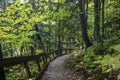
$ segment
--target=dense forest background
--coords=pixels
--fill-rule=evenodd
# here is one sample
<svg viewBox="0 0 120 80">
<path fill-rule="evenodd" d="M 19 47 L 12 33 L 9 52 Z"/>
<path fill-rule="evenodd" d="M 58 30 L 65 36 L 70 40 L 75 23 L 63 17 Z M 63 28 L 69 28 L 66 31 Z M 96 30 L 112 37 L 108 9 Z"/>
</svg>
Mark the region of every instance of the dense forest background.
<svg viewBox="0 0 120 80">
<path fill-rule="evenodd" d="M 0 47 L 1 49 L 0 58 L 8 58 L 22 56 L 35 55 L 39 54 L 43 52 L 49 52 L 56 49 L 60 50 L 65 49 L 74 49 L 74 51 L 70 53 L 66 61 L 68 62 L 68 67 L 74 67 L 74 69 L 84 75 L 86 80 L 115 80 L 120 79 L 119 75 L 120 71 L 120 0 L 0 0 Z M 8 79 L 9 77 L 14 74 L 9 74 Z M 16 78 L 16 76 L 14 76 L 10 78 Z M 14 73 L 12 69 L 10 71 Z"/>
</svg>

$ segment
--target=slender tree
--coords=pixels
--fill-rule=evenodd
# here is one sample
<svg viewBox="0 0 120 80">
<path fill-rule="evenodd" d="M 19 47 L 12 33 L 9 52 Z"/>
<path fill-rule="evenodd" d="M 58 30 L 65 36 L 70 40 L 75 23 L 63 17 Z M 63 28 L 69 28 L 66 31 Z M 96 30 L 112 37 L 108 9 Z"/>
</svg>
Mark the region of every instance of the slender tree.
<svg viewBox="0 0 120 80">
<path fill-rule="evenodd" d="M 0 68 L 0 78 L 1 80 L 5 80 L 5 76 L 4 69 L 2 68 Z M 0 43 L 0 59 L 3 58 L 2 52 L 2 48 Z"/>
<path fill-rule="evenodd" d="M 94 0 L 94 17 L 95 15 L 94 20 L 94 40 L 98 43 L 100 43 L 100 0 Z"/>
<path fill-rule="evenodd" d="M 87 24 L 86 26 L 87 22 L 86 23 L 87 19 L 86 21 L 85 16 L 84 4 L 85 6 L 84 0 L 79 0 L 79 8 L 81 12 L 80 14 L 80 18 L 82 31 L 82 37 L 85 43 L 86 48 L 90 47 L 91 45 L 91 43 L 88 36 L 87 29 Z"/>
<path fill-rule="evenodd" d="M 103 46 L 103 41 L 105 33 L 104 35 L 104 11 L 105 13 L 104 8 L 104 4 L 105 0 L 102 0 L 102 44 Z"/>
<path fill-rule="evenodd" d="M 63 53 L 61 51 L 62 46 L 61 43 L 62 45 L 61 41 L 62 43 L 61 36 L 61 20 L 58 20 L 58 33 L 59 31 L 58 40 L 58 49 L 60 50 L 59 54 Z M 60 3 L 59 2 L 61 1 L 58 0 L 58 10 L 60 7 Z"/>
<path fill-rule="evenodd" d="M 102 0 L 102 37 L 104 37 L 104 1 L 106 0 Z"/>
</svg>

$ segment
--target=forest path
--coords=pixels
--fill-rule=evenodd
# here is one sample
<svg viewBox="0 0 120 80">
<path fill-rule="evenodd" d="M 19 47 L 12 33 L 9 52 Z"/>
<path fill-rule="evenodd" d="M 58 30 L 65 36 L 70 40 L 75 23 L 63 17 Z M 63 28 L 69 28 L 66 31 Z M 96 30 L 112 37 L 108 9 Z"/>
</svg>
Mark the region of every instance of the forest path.
<svg viewBox="0 0 120 80">
<path fill-rule="evenodd" d="M 66 62 L 65 64 L 66 55 L 63 56 L 59 57 L 51 62 L 50 63 L 46 72 L 44 73 L 43 78 L 42 80 L 75 80 L 70 76 L 74 74 L 75 73 L 71 73 L 71 70 L 65 66 Z M 82 80 L 80 79 L 74 79 L 77 80 Z"/>
</svg>

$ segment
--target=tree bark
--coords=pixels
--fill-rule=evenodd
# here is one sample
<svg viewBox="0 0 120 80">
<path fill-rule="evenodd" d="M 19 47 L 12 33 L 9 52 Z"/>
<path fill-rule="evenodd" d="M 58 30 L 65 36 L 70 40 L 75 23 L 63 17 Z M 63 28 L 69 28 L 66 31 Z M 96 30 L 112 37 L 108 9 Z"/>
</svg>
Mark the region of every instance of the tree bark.
<svg viewBox="0 0 120 80">
<path fill-rule="evenodd" d="M 94 0 L 94 16 L 95 14 L 94 21 L 94 41 L 97 41 L 95 42 L 100 43 L 100 0 Z"/>
<path fill-rule="evenodd" d="M 61 43 L 62 45 L 61 41 L 62 43 L 61 36 L 61 22 L 62 21 L 58 20 L 58 33 L 59 31 L 58 38 L 58 46 L 59 54 L 62 54 L 62 51 L 61 50 L 62 48 Z M 58 8 L 59 10 L 60 6 L 59 0 L 58 1 Z"/>
<path fill-rule="evenodd" d="M 102 40 L 104 37 L 104 1 L 106 0 L 102 0 Z"/>
<path fill-rule="evenodd" d="M 85 0 L 79 0 L 79 8 L 81 12 L 80 14 L 80 18 L 82 31 L 82 37 L 85 43 L 85 47 L 87 48 L 91 46 L 92 45 L 89 39 L 87 31 L 87 21 L 86 23 L 87 19 L 86 21 L 85 16 L 84 5 L 86 4 L 83 4 L 83 1 Z"/>
<path fill-rule="evenodd" d="M 62 45 L 61 41 L 62 43 L 61 36 L 61 27 L 60 23 L 61 25 L 60 21 L 61 23 L 60 19 L 58 22 L 58 28 L 59 26 L 58 32 L 59 30 L 58 39 L 58 46 L 59 54 L 62 54 L 61 49 L 62 49 Z"/>
<path fill-rule="evenodd" d="M 5 80 L 5 77 L 4 68 L 0 68 L 0 78 L 1 80 Z M 0 58 L 3 58 L 2 52 L 2 48 L 0 43 Z"/>
<path fill-rule="evenodd" d="M 105 36 L 103 35 L 105 35 L 104 32 L 105 31 L 104 28 L 104 11 L 105 13 L 104 8 L 104 4 L 105 0 L 102 0 L 102 39 L 101 46 L 103 46 L 103 41 Z"/>
</svg>

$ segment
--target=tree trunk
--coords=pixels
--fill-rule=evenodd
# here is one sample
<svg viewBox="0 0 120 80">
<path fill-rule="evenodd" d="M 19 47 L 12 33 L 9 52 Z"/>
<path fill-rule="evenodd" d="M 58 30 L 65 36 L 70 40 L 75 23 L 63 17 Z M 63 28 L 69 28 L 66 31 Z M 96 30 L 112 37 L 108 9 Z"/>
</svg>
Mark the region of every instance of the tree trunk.
<svg viewBox="0 0 120 80">
<path fill-rule="evenodd" d="M 49 51 L 51 51 L 51 42 L 50 44 L 51 40 L 50 38 L 51 36 L 51 31 L 52 33 L 51 29 L 51 25 L 50 18 L 48 24 L 49 22 Z"/>
<path fill-rule="evenodd" d="M 104 1 L 106 0 L 102 0 L 102 41 L 101 45 L 103 46 L 103 41 L 105 36 L 104 35 L 104 30 L 105 32 L 104 27 L 104 11 L 105 13 L 104 8 Z"/>
<path fill-rule="evenodd" d="M 61 51 L 62 47 L 61 43 L 62 45 L 61 41 L 62 43 L 61 36 L 61 27 L 60 23 L 61 25 L 60 21 L 59 19 L 58 24 L 58 28 L 59 26 L 58 32 L 59 30 L 58 39 L 58 46 L 59 54 L 63 53 Z"/>
<path fill-rule="evenodd" d="M 58 38 L 58 46 L 59 54 L 62 54 L 61 48 L 62 49 L 61 43 L 62 45 L 61 40 L 61 22 L 62 21 L 58 20 L 58 33 L 59 31 Z M 60 7 L 59 0 L 58 1 L 58 10 Z"/>
<path fill-rule="evenodd" d="M 104 1 L 106 0 L 102 0 L 102 40 L 104 37 Z"/>
<path fill-rule="evenodd" d="M 94 0 L 94 16 L 95 14 L 94 23 L 94 41 L 97 41 L 95 42 L 100 43 L 100 0 Z"/>
<path fill-rule="evenodd" d="M 87 23 L 88 15 L 88 1 L 90 0 L 86 0 L 86 21 Z"/>
<path fill-rule="evenodd" d="M 0 80 L 5 80 L 5 77 L 4 68 L 0 68 Z M 2 52 L 2 48 L 0 43 L 0 58 L 3 58 Z"/>
<path fill-rule="evenodd" d="M 85 14 L 84 7 L 85 3 L 84 5 L 83 2 L 85 0 L 79 0 L 79 8 L 81 12 L 80 14 L 80 18 L 82 30 L 82 37 L 85 43 L 85 47 L 87 48 L 91 46 L 92 44 L 91 45 L 89 38 L 88 39 L 87 27 L 86 23 L 87 25 L 87 23 L 85 19 Z"/>
</svg>

